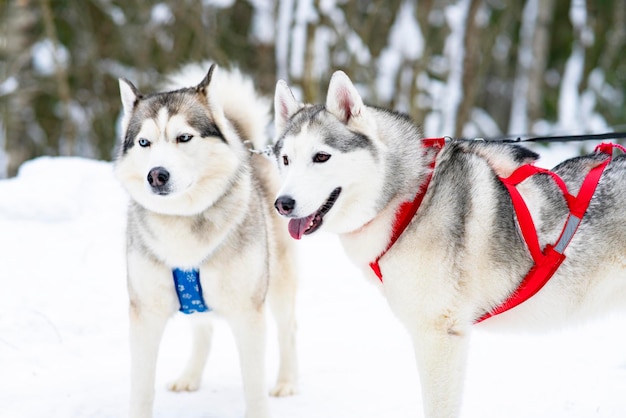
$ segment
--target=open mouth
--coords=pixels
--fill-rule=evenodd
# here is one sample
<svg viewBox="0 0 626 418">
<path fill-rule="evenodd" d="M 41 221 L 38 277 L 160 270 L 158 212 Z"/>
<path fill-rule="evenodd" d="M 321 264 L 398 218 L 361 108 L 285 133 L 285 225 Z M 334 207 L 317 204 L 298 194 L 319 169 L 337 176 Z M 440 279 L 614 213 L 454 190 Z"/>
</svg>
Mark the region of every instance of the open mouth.
<svg viewBox="0 0 626 418">
<path fill-rule="evenodd" d="M 341 191 L 340 186 L 332 192 L 322 206 L 315 212 L 307 217 L 292 219 L 289 221 L 288 228 L 290 234 L 293 238 L 298 240 L 302 238 L 303 235 L 307 235 L 313 233 L 322 225 L 324 216 L 328 213 L 335 203 Z"/>
</svg>

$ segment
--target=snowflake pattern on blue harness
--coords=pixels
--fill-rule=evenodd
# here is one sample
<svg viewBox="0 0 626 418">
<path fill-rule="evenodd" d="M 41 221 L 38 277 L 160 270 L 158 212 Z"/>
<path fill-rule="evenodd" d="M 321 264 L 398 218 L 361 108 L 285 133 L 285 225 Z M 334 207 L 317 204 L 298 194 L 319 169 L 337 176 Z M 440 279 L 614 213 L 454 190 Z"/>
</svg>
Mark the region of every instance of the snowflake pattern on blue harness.
<svg viewBox="0 0 626 418">
<path fill-rule="evenodd" d="M 199 269 L 185 270 L 176 268 L 172 270 L 175 286 L 180 305 L 179 311 L 186 314 L 191 314 L 201 312 L 207 312 L 211 310 L 204 300 L 200 280 Z"/>
</svg>

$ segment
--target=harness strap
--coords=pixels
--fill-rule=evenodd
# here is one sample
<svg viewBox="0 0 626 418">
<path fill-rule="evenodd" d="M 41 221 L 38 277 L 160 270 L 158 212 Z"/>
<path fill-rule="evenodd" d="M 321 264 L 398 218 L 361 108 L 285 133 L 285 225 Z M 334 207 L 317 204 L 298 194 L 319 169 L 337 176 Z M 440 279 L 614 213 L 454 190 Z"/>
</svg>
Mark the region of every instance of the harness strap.
<svg viewBox="0 0 626 418">
<path fill-rule="evenodd" d="M 179 311 L 186 314 L 192 314 L 198 312 L 204 312 L 211 311 L 211 309 L 204 301 L 200 279 L 199 269 L 184 270 L 175 267 L 172 271 L 176 291 L 180 305 Z"/>
<path fill-rule="evenodd" d="M 506 187 L 512 199 L 513 204 L 524 239 L 528 247 L 534 261 L 537 262 L 543 257 L 543 253 L 540 248 L 535 226 L 526 204 L 516 187 L 528 178 L 536 174 L 543 174 L 550 175 L 560 189 L 571 212 L 581 198 L 580 193 L 578 199 L 569 192 L 567 187 L 562 179 L 555 173 L 549 170 L 535 166 L 531 164 L 527 164 L 518 168 L 508 177 L 500 179 Z"/>
<path fill-rule="evenodd" d="M 564 252 L 574 236 L 591 201 L 604 170 L 611 160 L 614 147 L 626 153 L 626 148 L 618 144 L 604 143 L 596 147 L 595 152 L 607 154 L 608 158 L 591 169 L 583 181 L 577 196 L 573 196 L 568 190 L 563 180 L 554 172 L 528 164 L 520 167 L 508 177 L 500 179 L 509 192 L 523 237 L 534 261 L 534 265 L 515 291 L 498 306 L 475 321 L 477 323 L 516 307 L 539 292 L 566 258 Z M 517 189 L 517 185 L 535 174 L 546 174 L 551 176 L 561 191 L 569 209 L 569 214 L 559 238 L 554 246 L 549 244 L 541 251 L 533 219 L 523 198 Z M 430 164 L 431 170 L 424 183 L 419 189 L 413 201 L 401 204 L 397 211 L 390 240 L 385 250 L 369 265 L 378 278 L 383 282 L 383 276 L 378 262 L 394 244 L 408 226 L 419 208 L 432 178 L 436 156 Z M 424 147 L 442 148 L 445 143 L 445 138 L 423 139 Z"/>
<path fill-rule="evenodd" d="M 373 261 L 369 265 L 372 270 L 382 283 L 383 277 L 379 264 L 379 260 L 384 256 L 395 243 L 408 226 L 415 215 L 421 204 L 425 195 L 432 177 L 436 158 L 436 154 L 429 166 L 430 171 L 424 183 L 420 186 L 416 195 L 413 201 L 408 201 L 401 204 L 397 211 L 392 230 L 392 234 L 389 243 L 383 252 Z M 438 153 L 445 144 L 445 138 L 428 138 L 421 141 L 424 148 L 435 148 Z"/>
<path fill-rule="evenodd" d="M 517 189 L 515 184 L 509 183 L 501 178 L 511 197 L 513 205 L 524 240 L 526 243 L 532 258 L 537 262 L 543 258 L 543 254 L 540 248 L 536 231 L 536 228 L 529 210 L 523 198 Z"/>
<path fill-rule="evenodd" d="M 537 168 L 531 165 L 526 165 L 519 168 L 508 178 L 500 178 L 511 194 L 512 201 L 524 239 L 535 263 L 527 275 L 522 281 L 517 289 L 500 305 L 477 320 L 477 323 L 513 308 L 527 300 L 539 292 L 566 258 L 564 252 L 576 232 L 587 209 L 605 168 L 611 160 L 614 147 L 626 152 L 625 148 L 617 144 L 604 143 L 596 147 L 595 151 L 607 154 L 608 158 L 591 169 L 585 178 L 576 197 L 572 196 L 568 191 L 562 179 L 557 175 L 547 170 Z M 548 244 L 543 252 L 540 248 L 535 227 L 529 211 L 520 194 L 515 187 L 525 179 L 537 173 L 550 174 L 559 186 L 568 204 L 569 214 L 559 238 L 554 246 Z"/>
</svg>

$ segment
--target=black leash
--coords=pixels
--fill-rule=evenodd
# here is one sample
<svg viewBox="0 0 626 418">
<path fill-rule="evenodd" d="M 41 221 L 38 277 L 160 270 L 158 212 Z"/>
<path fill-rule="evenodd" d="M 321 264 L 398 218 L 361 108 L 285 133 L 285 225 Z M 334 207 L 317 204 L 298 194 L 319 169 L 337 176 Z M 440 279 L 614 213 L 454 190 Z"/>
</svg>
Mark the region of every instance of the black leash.
<svg viewBox="0 0 626 418">
<path fill-rule="evenodd" d="M 479 139 L 488 142 L 512 143 L 527 142 L 564 142 L 587 141 L 617 139 L 621 139 L 626 138 L 626 132 L 607 132 L 609 133 L 596 134 L 574 135 L 546 136 L 542 136 L 526 138 L 519 137 L 515 138 L 485 139 Z"/>
</svg>

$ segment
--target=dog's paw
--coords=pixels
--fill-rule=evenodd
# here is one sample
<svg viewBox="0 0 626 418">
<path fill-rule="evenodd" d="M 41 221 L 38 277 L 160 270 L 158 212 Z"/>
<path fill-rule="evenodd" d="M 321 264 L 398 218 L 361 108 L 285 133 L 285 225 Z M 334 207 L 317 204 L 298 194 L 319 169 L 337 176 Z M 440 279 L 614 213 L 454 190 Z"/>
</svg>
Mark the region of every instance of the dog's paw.
<svg viewBox="0 0 626 418">
<path fill-rule="evenodd" d="M 178 392 L 187 391 L 191 392 L 199 390 L 200 385 L 200 378 L 189 376 L 182 376 L 177 379 L 167 384 L 167 389 L 174 392 Z"/>
<path fill-rule="evenodd" d="M 297 392 L 297 386 L 295 383 L 287 381 L 288 382 L 282 381 L 284 382 L 278 382 L 270 391 L 270 396 L 277 397 L 283 397 L 295 395 Z"/>
</svg>

